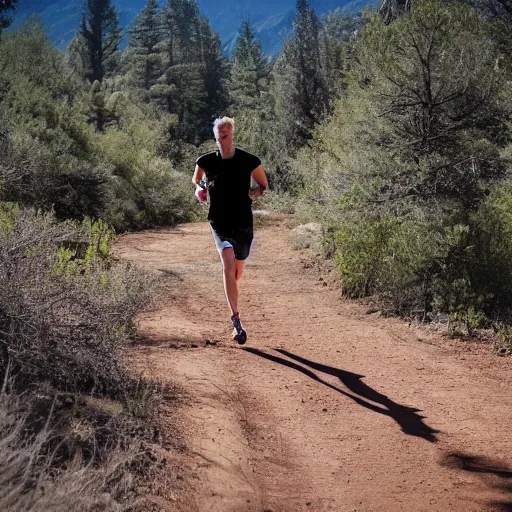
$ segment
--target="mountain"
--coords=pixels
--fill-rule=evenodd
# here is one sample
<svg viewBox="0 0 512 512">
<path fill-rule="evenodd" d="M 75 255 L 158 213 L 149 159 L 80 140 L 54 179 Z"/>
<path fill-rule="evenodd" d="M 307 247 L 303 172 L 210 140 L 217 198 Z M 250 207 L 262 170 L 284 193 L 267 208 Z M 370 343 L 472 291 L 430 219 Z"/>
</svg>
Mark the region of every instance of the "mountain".
<svg viewBox="0 0 512 512">
<path fill-rule="evenodd" d="M 279 51 L 283 41 L 290 32 L 295 10 L 295 0 L 225 0 L 222 4 L 215 0 L 198 0 L 200 10 L 208 19 L 213 29 L 219 33 L 226 53 L 230 54 L 234 46 L 241 21 L 246 18 L 250 19 L 266 53 L 274 55 Z M 83 0 L 20 0 L 15 15 L 14 27 L 19 26 L 30 14 L 37 14 L 42 20 L 53 43 L 60 49 L 65 49 L 77 31 L 83 9 Z M 339 7 L 344 12 L 355 13 L 367 6 L 377 6 L 380 0 L 310 0 L 310 4 L 320 16 Z M 127 28 L 145 5 L 146 0 L 113 0 L 120 17 L 121 26 Z"/>
</svg>

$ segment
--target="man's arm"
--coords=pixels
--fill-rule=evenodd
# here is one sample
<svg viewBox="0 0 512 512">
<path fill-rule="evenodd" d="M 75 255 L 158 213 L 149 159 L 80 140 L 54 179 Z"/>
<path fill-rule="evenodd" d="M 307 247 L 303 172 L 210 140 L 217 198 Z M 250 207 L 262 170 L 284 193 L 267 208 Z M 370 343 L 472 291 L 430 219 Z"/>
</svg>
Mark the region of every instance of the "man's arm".
<svg viewBox="0 0 512 512">
<path fill-rule="evenodd" d="M 205 173 L 203 169 L 196 164 L 194 174 L 192 180 L 193 184 L 196 185 L 195 196 L 201 203 L 205 203 L 207 200 L 207 191 L 205 186 L 200 183 Z"/>
<path fill-rule="evenodd" d="M 254 198 L 261 196 L 268 187 L 268 182 L 267 177 L 262 165 L 260 165 L 252 171 L 251 175 L 254 180 L 258 185 L 258 187 L 256 190 L 252 190 L 250 194 L 251 197 Z"/>
<path fill-rule="evenodd" d="M 204 169 L 200 168 L 196 163 L 194 174 L 192 180 L 193 184 L 197 186 L 198 186 L 203 177 L 205 173 Z"/>
</svg>

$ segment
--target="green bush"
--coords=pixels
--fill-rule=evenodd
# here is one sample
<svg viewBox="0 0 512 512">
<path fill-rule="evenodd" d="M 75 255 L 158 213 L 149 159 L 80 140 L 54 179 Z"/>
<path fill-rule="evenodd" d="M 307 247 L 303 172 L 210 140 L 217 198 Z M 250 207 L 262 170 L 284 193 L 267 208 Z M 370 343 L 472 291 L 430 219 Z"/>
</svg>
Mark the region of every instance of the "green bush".
<svg viewBox="0 0 512 512">
<path fill-rule="evenodd" d="M 114 396 L 130 385 L 130 380 L 120 361 L 120 350 L 126 340 L 133 316 L 146 302 L 148 294 L 144 276 L 124 265 L 109 265 L 105 259 L 111 232 L 96 223 L 85 224 L 78 228 L 68 223 L 59 225 L 51 215 L 41 215 L 21 210 L 9 227 L 0 230 L 0 378 L 4 378 L 9 369 L 22 382 L 48 382 L 54 387 L 63 391 L 100 391 Z M 87 247 L 78 255 L 79 246 Z"/>
<path fill-rule="evenodd" d="M 4 159 L 0 164 L 0 182 L 4 183 L 0 190 L 0 199 L 47 211 L 53 210 L 59 219 L 80 219 L 86 216 L 102 217 L 111 200 L 112 175 L 108 167 L 79 158 L 65 151 L 57 156 L 51 145 L 29 135 L 23 127 L 12 127 L 5 139 L 6 150 Z"/>
<path fill-rule="evenodd" d="M 482 302 L 482 308 L 487 316 L 503 321 L 512 322 L 512 310 L 510 304 L 510 298 L 512 294 L 512 182 L 506 181 L 492 192 L 487 199 L 470 218 L 473 235 L 471 241 L 471 266 L 468 272 L 471 277 L 472 285 L 479 295 L 485 298 Z"/>
<path fill-rule="evenodd" d="M 131 506 L 135 499 L 137 483 L 157 459 L 155 447 L 160 434 L 156 415 L 164 392 L 170 392 L 158 384 L 135 377 L 127 366 L 123 352 L 134 330 L 133 318 L 148 303 L 153 282 L 138 269 L 111 261 L 109 254 L 114 231 L 102 221 L 58 222 L 53 215 L 40 213 L 0 203 L 0 416 L 0 449 L 4 457 L 0 472 L 0 509 L 13 511 L 122 509 L 128 501 Z"/>
<path fill-rule="evenodd" d="M 442 313 L 468 332 L 510 312 L 511 277 L 510 186 L 499 186 L 506 177 L 510 156 L 508 117 L 510 108 L 497 49 L 486 35 L 484 22 L 469 6 L 456 2 L 420 0 L 409 13 L 386 26 L 379 16 L 371 17 L 355 38 L 354 49 L 357 58 L 345 80 L 345 90 L 327 121 L 317 127 L 309 144 L 300 151 L 292 164 L 304 186 L 295 208 L 301 222 L 321 221 L 328 236 L 325 245 L 336 258 L 345 295 L 357 297 L 372 295 L 382 301 L 394 312 L 431 319 Z"/>
<path fill-rule="evenodd" d="M 174 144 L 172 139 L 176 121 L 172 116 L 163 115 L 150 105 L 137 105 L 128 92 L 119 90 L 123 82 L 108 80 L 88 86 L 75 80 L 62 55 L 50 44 L 42 27 L 33 21 L 19 30 L 2 38 L 0 42 L 0 147 L 2 154 L 0 165 L 0 200 L 15 202 L 25 206 L 54 212 L 59 219 L 102 218 L 120 230 L 135 229 L 154 226 L 170 225 L 193 218 L 196 208 L 191 187 L 185 191 L 185 183 L 190 183 L 191 169 L 187 168 L 186 176 L 176 172 L 169 160 L 164 160 L 162 156 L 168 153 L 173 157 L 190 160 L 190 146 Z"/>
<path fill-rule="evenodd" d="M 510 297 L 512 290 L 512 188 L 508 182 L 491 194 L 478 211 L 470 216 L 468 225 L 443 226 L 439 223 L 422 223 L 416 219 L 407 220 L 391 216 L 341 222 L 331 230 L 335 255 L 341 277 L 343 293 L 352 297 L 377 296 L 386 300 L 394 312 L 433 319 L 439 313 L 449 314 L 454 325 L 461 325 L 468 334 L 489 321 L 511 322 Z"/>
<path fill-rule="evenodd" d="M 448 245 L 440 232 L 435 230 L 434 226 L 423 225 L 418 222 L 402 220 L 392 216 L 356 222 L 348 222 L 337 225 L 333 233 L 335 255 L 341 278 L 343 294 L 353 297 L 361 297 L 378 294 L 390 300 L 394 311 L 403 314 L 423 315 L 431 309 L 425 304 L 433 278 L 431 266 L 432 261 L 438 261 L 445 256 Z"/>
<path fill-rule="evenodd" d="M 377 297 L 394 313 L 426 319 L 433 319 L 438 313 L 449 313 L 453 319 L 463 323 L 470 331 L 483 321 L 484 317 L 481 310 L 485 298 L 489 297 L 489 289 L 478 289 L 472 274 L 476 269 L 471 239 L 470 227 L 463 225 L 444 227 L 440 224 L 422 223 L 417 220 L 406 220 L 389 216 L 362 221 L 341 223 L 333 230 L 333 241 L 336 259 L 340 273 L 343 293 L 352 297 L 364 297 L 370 295 Z"/>
</svg>

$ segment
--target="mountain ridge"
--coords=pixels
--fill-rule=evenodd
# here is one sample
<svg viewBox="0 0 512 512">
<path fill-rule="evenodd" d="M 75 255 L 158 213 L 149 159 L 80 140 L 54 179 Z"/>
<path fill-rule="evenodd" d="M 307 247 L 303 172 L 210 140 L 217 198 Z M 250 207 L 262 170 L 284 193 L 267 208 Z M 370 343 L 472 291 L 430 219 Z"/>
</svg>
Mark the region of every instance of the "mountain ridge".
<svg viewBox="0 0 512 512">
<path fill-rule="evenodd" d="M 241 22 L 246 18 L 251 21 L 257 37 L 262 43 L 265 54 L 276 55 L 281 47 L 283 41 L 291 31 L 296 5 L 294 0 L 262 0 L 258 2 L 244 1 L 228 1 L 221 7 L 213 0 L 198 0 L 201 13 L 208 19 L 212 27 L 220 36 L 224 52 L 230 54 L 234 47 Z M 59 49 L 64 50 L 75 35 L 78 28 L 83 10 L 83 0 L 48 0 L 42 6 L 38 0 L 20 0 L 14 15 L 14 29 L 33 13 L 39 16 L 48 31 L 49 38 Z M 310 4 L 320 16 L 337 8 L 345 12 L 353 14 L 365 7 L 378 5 L 378 0 L 311 0 Z M 146 4 L 146 0 L 113 0 L 120 19 L 120 25 L 126 29 Z"/>
</svg>

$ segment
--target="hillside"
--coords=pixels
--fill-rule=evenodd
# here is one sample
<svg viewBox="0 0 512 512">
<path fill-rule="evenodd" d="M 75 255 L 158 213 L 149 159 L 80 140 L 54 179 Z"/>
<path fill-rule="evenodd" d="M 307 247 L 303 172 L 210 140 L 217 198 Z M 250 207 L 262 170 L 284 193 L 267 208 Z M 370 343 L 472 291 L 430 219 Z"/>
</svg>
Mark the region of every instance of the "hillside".
<svg viewBox="0 0 512 512">
<path fill-rule="evenodd" d="M 258 37 L 262 42 L 265 52 L 274 55 L 278 52 L 283 40 L 290 29 L 295 9 L 295 0 L 263 0 L 258 2 L 229 0 L 220 5 L 212 0 L 199 0 L 199 5 L 202 12 L 209 20 L 214 30 L 219 33 L 226 52 L 231 52 L 241 20 L 248 17 L 252 20 Z M 83 0 L 49 0 L 43 4 L 37 0 L 20 0 L 16 14 L 14 27 L 18 25 L 31 14 L 36 14 L 41 18 L 49 33 L 50 38 L 57 47 L 64 49 L 73 37 L 78 27 L 82 10 Z M 366 5 L 378 5 L 378 0 L 312 0 L 311 4 L 320 16 L 339 7 L 345 12 L 355 13 Z M 128 26 L 144 6 L 146 0 L 115 0 L 122 26 Z"/>
</svg>

